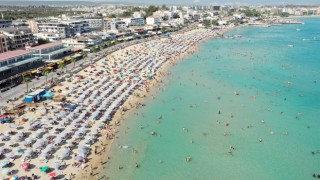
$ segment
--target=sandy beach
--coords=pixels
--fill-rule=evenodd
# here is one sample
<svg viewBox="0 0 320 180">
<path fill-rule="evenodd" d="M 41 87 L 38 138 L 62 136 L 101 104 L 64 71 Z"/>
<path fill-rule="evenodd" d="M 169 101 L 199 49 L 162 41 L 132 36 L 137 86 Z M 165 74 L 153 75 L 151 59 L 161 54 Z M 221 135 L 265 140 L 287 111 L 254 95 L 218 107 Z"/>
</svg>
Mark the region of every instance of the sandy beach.
<svg viewBox="0 0 320 180">
<path fill-rule="evenodd" d="M 168 38 L 163 38 L 127 47 L 110 54 L 71 77 L 66 78 L 64 82 L 50 89 L 54 94 L 65 97 L 65 102 L 55 102 L 49 99 L 25 108 L 25 114 L 19 117 L 15 117 L 13 123 L 1 124 L 1 144 L 0 148 L 1 158 L 0 164 L 2 168 L 1 179 L 7 179 L 26 176 L 31 177 L 36 175 L 42 179 L 108 179 L 101 174 L 109 158 L 108 154 L 110 146 L 118 131 L 117 126 L 125 119 L 129 117 L 139 108 L 145 105 L 144 99 L 153 95 L 153 90 L 160 87 L 163 79 L 168 72 L 168 68 L 184 57 L 195 52 L 200 42 L 226 32 L 229 28 L 219 30 L 197 29 L 181 34 L 173 35 Z M 20 98 L 17 102 L 23 102 Z"/>
</svg>

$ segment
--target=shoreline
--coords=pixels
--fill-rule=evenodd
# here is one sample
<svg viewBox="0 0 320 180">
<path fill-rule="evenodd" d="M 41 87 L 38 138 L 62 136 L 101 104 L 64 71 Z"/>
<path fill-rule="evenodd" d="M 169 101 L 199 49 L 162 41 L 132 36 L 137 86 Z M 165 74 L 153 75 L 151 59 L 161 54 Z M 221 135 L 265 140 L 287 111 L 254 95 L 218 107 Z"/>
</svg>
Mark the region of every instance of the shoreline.
<svg viewBox="0 0 320 180">
<path fill-rule="evenodd" d="M 151 96 L 166 76 L 170 68 L 184 58 L 193 54 L 199 50 L 199 45 L 204 42 L 235 28 L 236 27 L 230 27 L 214 31 L 206 29 L 197 29 L 174 35 L 170 38 L 161 38 L 128 46 L 120 49 L 95 62 L 91 65 L 83 69 L 74 76 L 49 90 L 59 95 L 66 95 L 67 104 L 56 103 L 51 100 L 39 103 L 35 103 L 33 107 L 26 107 L 26 113 L 21 117 L 15 118 L 13 123 L 3 125 L 3 132 L 10 131 L 15 136 L 22 132 L 23 137 L 16 137 L 20 139 L 18 144 L 19 148 L 23 149 L 23 153 L 16 156 L 9 160 L 14 164 L 9 167 L 13 170 L 18 169 L 15 175 L 24 176 L 29 176 L 32 174 L 37 174 L 44 178 L 49 174 L 39 174 L 39 167 L 49 166 L 51 172 L 68 179 L 97 179 L 105 178 L 103 169 L 111 149 L 110 149 L 114 139 L 117 138 L 118 126 L 144 104 L 147 98 Z M 100 119 L 94 120 L 93 116 L 95 109 L 90 106 L 93 100 L 96 100 L 93 92 L 103 93 L 107 87 L 113 86 L 113 84 L 121 84 L 112 89 L 113 96 L 118 89 L 123 89 L 119 92 L 125 92 L 124 90 L 129 89 L 130 83 L 140 88 L 133 87 L 133 91 L 123 103 L 119 106 L 114 107 L 114 116 L 99 129 L 98 120 L 102 123 Z M 129 67 L 130 63 L 124 58 L 129 51 L 138 53 L 137 57 L 144 56 L 147 58 L 154 56 L 158 58 L 153 63 L 158 62 L 159 68 L 155 68 L 156 76 L 149 80 L 146 76 L 143 83 L 134 83 L 128 76 L 122 79 L 118 77 L 120 73 L 111 71 L 119 66 L 118 61 Z M 88 148 L 91 153 L 87 156 L 87 160 L 73 162 L 78 158 L 76 148 L 88 144 L 81 141 L 85 138 L 93 138 L 92 134 L 95 130 L 98 135 L 94 135 L 95 141 Z M 75 101 L 77 108 L 80 108 L 77 114 L 82 114 L 77 118 L 69 115 L 74 112 L 70 110 L 68 115 L 65 106 Z M 89 104 L 84 106 L 84 101 L 77 102 L 87 89 L 90 94 L 86 95 Z M 22 163 L 28 163 L 36 168 L 29 169 L 23 172 L 20 167 Z M 158 45 L 158 41 L 163 48 L 161 52 L 157 48 L 154 50 L 145 48 L 148 46 Z M 33 151 L 31 158 L 26 158 L 24 151 Z M 55 165 L 58 160 L 62 169 L 52 169 Z M 40 122 L 40 126 L 35 129 L 30 129 L 36 122 Z M 118 65 L 115 68 L 111 67 L 106 67 L 105 63 Z M 5 141 L 6 149 L 11 149 L 12 146 Z M 170 46 L 177 46 L 181 50 L 169 49 Z M 26 139 L 31 139 L 31 143 L 27 146 L 25 144 Z M 112 103 L 118 100 L 119 96 L 117 94 L 114 98 Z M 88 128 L 85 133 L 81 133 L 80 129 Z M 76 145 L 69 149 L 70 141 Z M 72 128 L 73 124 L 79 126 L 76 130 Z M 139 47 L 148 51 L 147 52 L 139 51 Z M 41 131 L 40 136 L 34 136 L 39 133 L 32 131 Z M 80 138 L 71 139 L 70 137 L 77 137 L 80 132 Z M 105 112 L 108 108 L 98 107 Z M 143 58 L 138 64 L 148 60 Z M 58 143 L 58 138 L 62 138 L 62 142 Z M 139 70 L 137 74 L 141 74 L 143 70 Z M 61 158 L 61 163 L 60 160 L 61 155 L 69 158 Z M 84 124 L 77 124 L 76 120 Z M 43 155 L 49 152 L 48 157 Z M 20 141 L 25 147 L 19 145 Z M 110 104 L 108 109 L 115 104 Z M 99 82 L 101 86 L 95 86 Z M 62 127 L 62 131 L 56 131 Z M 5 151 L 5 157 L 9 159 L 7 155 Z M 78 79 L 80 74 L 83 78 Z M 95 74 L 94 71 L 102 73 Z M 39 148 L 34 146 L 40 144 Z M 107 80 L 110 85 L 106 85 Z M 88 127 L 83 126 L 87 123 Z M 69 134 L 66 129 L 70 130 Z M 52 125 L 50 121 L 54 121 Z M 93 98 L 91 102 L 90 97 Z"/>
<path fill-rule="evenodd" d="M 200 45 L 217 37 L 219 37 L 218 35 L 214 35 L 214 36 L 203 39 L 199 42 L 193 45 L 190 49 L 179 56 L 175 57 L 173 60 L 167 61 L 163 64 L 159 70 L 159 74 L 162 76 L 156 76 L 149 84 L 150 89 L 147 91 L 146 89 L 142 90 L 135 90 L 135 93 L 138 93 L 144 97 L 130 96 L 123 105 L 126 107 L 130 104 L 138 103 L 145 104 L 148 99 L 152 96 L 152 98 L 155 91 L 156 93 L 157 87 L 161 89 L 164 80 L 167 76 L 170 68 L 178 63 L 182 60 L 200 51 Z M 132 115 L 140 108 L 131 108 L 123 114 L 118 110 L 115 115 L 109 123 L 114 125 L 114 132 L 118 133 L 119 126 Z M 102 156 L 101 154 L 103 160 L 107 160 L 105 163 L 108 163 L 108 160 L 112 160 L 109 156 L 111 152 L 111 147 L 115 138 L 111 140 L 103 143 L 109 143 L 107 150 Z M 100 160 L 96 159 L 96 160 L 92 162 L 96 165 L 100 163 L 100 166 L 98 165 L 97 171 L 103 174 L 103 176 L 99 177 L 100 179 L 105 177 L 107 180 L 107 175 L 102 171 L 106 168 L 101 166 Z M 237 27 L 226 28 L 228 29 L 222 29 L 218 32 L 220 35 L 224 35 L 226 33 L 237 28 L 241 28 L 236 26 Z M 88 178 L 86 179 L 93 180 L 98 178 L 96 177 L 87 177 L 80 176 L 79 178 L 83 179 Z"/>
</svg>

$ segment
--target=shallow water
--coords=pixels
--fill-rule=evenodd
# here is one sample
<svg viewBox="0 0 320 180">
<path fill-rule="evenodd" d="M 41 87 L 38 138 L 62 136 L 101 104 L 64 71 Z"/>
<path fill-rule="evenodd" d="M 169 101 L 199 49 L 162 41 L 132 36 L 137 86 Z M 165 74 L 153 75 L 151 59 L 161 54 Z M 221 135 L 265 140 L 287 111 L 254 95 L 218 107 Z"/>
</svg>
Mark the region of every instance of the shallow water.
<svg viewBox="0 0 320 180">
<path fill-rule="evenodd" d="M 320 173 L 320 152 L 312 156 L 312 151 L 320 150 L 320 121 L 319 117 L 320 109 L 320 38 L 320 20 L 315 18 L 305 19 L 305 25 L 288 25 L 265 28 L 259 27 L 249 27 L 233 30 L 226 35 L 242 35 L 242 38 L 226 39 L 219 38 L 211 40 L 202 44 L 199 52 L 181 61 L 178 65 L 171 68 L 172 75 L 167 79 L 164 92 L 157 91 L 155 100 L 149 99 L 146 106 L 137 112 L 141 115 L 128 118 L 120 127 L 119 138 L 115 140 L 111 148 L 111 159 L 107 164 L 105 174 L 112 179 L 244 179 L 313 179 L 312 173 Z M 191 156 L 191 162 L 185 162 L 185 156 Z M 228 153 L 230 145 L 234 147 L 232 154 Z M 155 136 L 150 135 L 152 131 L 157 132 Z M 134 167 L 137 162 L 141 167 Z M 161 114 L 163 119 L 157 119 Z M 288 47 L 289 43 L 295 47 Z M 117 168 L 123 166 L 122 171 Z M 122 149 L 121 146 L 130 146 Z"/>
</svg>

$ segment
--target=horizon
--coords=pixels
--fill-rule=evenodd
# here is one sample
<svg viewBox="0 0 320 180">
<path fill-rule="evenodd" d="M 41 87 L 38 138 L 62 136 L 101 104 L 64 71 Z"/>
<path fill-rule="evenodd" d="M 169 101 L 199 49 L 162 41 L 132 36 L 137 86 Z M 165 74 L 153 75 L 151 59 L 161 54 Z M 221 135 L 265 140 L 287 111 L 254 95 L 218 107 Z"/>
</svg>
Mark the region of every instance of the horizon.
<svg viewBox="0 0 320 180">
<path fill-rule="evenodd" d="M 146 0 L 121 0 L 117 1 L 111 0 L 56 0 L 52 1 L 46 0 L 13 0 L 11 1 L 2 1 L 1 0 L 0 5 L 5 4 L 8 2 L 87 2 L 98 3 L 105 4 L 103 3 L 121 4 L 125 4 L 127 3 L 131 5 L 163 5 L 163 4 L 168 6 L 173 5 L 186 5 L 190 6 L 195 5 L 226 5 L 249 6 L 257 6 L 261 5 L 262 6 L 266 5 L 275 6 L 283 6 L 287 5 L 302 6 L 320 6 L 320 2 L 317 0 L 311 0 L 303 1 L 303 4 L 301 1 L 297 0 L 288 0 L 284 1 L 270 0 L 266 2 L 267 1 L 257 0 L 213 0 L 215 1 L 209 0 L 179 0 L 174 2 L 173 4 L 171 0 L 165 0 L 160 3 L 159 2 L 159 1 L 154 0 L 150 0 L 146 2 L 144 1 Z"/>
</svg>

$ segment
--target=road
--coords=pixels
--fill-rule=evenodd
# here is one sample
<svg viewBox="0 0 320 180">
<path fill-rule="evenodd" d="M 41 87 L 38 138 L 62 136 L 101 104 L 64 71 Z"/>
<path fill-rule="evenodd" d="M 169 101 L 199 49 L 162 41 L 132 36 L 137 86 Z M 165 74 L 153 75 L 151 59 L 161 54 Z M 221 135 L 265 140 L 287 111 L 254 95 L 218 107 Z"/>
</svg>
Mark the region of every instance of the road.
<svg viewBox="0 0 320 180">
<path fill-rule="evenodd" d="M 87 67 L 91 62 L 95 62 L 105 57 L 109 54 L 122 48 L 129 46 L 133 44 L 136 44 L 148 41 L 154 39 L 159 38 L 158 36 L 154 36 L 145 39 L 135 40 L 118 44 L 102 50 L 95 53 L 91 53 L 87 55 L 89 56 L 80 60 L 76 61 L 75 66 L 73 63 L 66 65 L 64 69 L 66 70 L 69 75 L 75 74 L 81 70 Z M 0 93 L 0 107 L 7 106 L 10 108 L 11 104 L 6 102 L 15 98 L 20 98 L 24 96 L 27 90 L 26 88 L 26 84 L 21 84 L 15 87 L 14 87 L 7 91 Z M 28 83 L 29 89 L 35 90 L 36 89 L 40 88 L 44 88 L 46 84 L 46 76 L 41 76 L 38 80 L 36 79 L 32 79 L 32 82 Z M 56 74 L 61 70 L 55 70 L 57 71 L 49 73 L 47 76 L 48 81 L 52 79 L 59 79 L 59 75 Z"/>
</svg>

